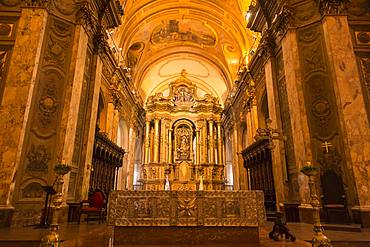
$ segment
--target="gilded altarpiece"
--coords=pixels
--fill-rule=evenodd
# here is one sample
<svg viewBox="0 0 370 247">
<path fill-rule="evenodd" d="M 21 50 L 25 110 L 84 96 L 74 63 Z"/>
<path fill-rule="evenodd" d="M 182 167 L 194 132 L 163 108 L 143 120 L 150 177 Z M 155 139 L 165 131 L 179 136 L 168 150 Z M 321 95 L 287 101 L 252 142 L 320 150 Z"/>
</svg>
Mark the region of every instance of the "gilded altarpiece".
<svg viewBox="0 0 370 247">
<path fill-rule="evenodd" d="M 161 91 L 154 92 L 148 99 L 146 105 L 147 114 L 146 118 L 145 153 L 139 181 L 140 181 L 144 190 L 222 190 L 224 186 L 223 139 L 223 132 L 220 120 L 222 108 L 217 97 L 209 91 L 198 88 L 192 81 L 187 78 L 186 71 L 182 71 L 181 76 L 175 81 L 169 84 L 169 87 Z"/>
</svg>

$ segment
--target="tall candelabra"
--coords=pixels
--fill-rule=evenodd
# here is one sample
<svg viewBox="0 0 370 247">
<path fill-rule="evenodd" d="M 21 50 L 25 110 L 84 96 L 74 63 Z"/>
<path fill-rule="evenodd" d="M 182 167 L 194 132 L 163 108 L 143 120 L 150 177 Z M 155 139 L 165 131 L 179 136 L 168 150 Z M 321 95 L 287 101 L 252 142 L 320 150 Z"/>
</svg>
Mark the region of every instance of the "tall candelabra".
<svg viewBox="0 0 370 247">
<path fill-rule="evenodd" d="M 320 207 L 320 203 L 317 196 L 315 178 L 317 175 L 319 171 L 319 167 L 311 165 L 311 163 L 307 161 L 307 165 L 302 168 L 301 171 L 304 174 L 309 177 L 309 185 L 311 201 L 311 204 L 313 208 L 313 216 L 314 224 L 313 228 L 314 234 L 312 240 L 312 247 L 332 247 L 331 241 L 326 237 L 323 231 L 323 228 L 320 221 L 320 215 L 319 211 Z"/>
<path fill-rule="evenodd" d="M 57 192 L 53 199 L 54 210 L 50 230 L 41 240 L 41 242 L 40 247 L 59 247 L 60 245 L 60 241 L 58 232 L 59 226 L 58 221 L 59 211 L 63 202 L 63 193 L 64 175 L 65 175 L 71 170 L 70 166 L 69 166 L 65 164 L 59 164 L 55 166 L 54 170 L 57 176 L 56 179 L 56 192 Z"/>
</svg>

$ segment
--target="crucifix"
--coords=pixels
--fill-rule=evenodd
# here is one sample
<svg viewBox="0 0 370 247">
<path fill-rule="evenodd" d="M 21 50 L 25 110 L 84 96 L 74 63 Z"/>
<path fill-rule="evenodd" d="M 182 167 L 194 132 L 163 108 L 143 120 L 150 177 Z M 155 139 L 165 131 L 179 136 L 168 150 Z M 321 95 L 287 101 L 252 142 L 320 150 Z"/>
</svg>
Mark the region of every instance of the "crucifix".
<svg viewBox="0 0 370 247">
<path fill-rule="evenodd" d="M 327 154 L 329 152 L 329 148 L 333 146 L 330 142 L 325 141 L 325 143 L 324 141 L 321 146 L 323 149 L 324 147 Z"/>
</svg>

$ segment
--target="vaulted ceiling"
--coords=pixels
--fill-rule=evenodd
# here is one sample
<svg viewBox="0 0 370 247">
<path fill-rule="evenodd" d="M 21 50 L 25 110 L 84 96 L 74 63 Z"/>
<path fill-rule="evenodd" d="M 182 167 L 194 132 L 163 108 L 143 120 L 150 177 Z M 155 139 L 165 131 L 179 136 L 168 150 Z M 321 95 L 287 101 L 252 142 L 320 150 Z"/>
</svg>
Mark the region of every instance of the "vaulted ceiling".
<svg viewBox="0 0 370 247">
<path fill-rule="evenodd" d="M 222 104 L 231 89 L 238 70 L 248 52 L 255 42 L 255 38 L 251 32 L 247 30 L 245 16 L 250 0 L 245 1 L 237 0 L 130 0 L 125 3 L 125 14 L 122 26 L 114 33 L 114 38 L 118 46 L 122 48 L 122 53 L 125 59 L 125 65 L 131 68 L 132 80 L 145 102 L 147 97 L 165 85 L 177 79 L 184 68 L 187 73 L 187 77 L 201 87 L 206 88 L 220 98 Z"/>
</svg>

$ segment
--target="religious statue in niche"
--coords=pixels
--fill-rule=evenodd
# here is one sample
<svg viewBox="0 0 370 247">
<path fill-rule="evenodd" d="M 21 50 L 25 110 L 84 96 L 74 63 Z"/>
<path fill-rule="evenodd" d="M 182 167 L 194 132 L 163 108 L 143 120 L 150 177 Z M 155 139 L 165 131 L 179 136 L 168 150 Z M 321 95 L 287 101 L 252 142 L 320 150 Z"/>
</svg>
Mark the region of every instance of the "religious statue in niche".
<svg viewBox="0 0 370 247">
<path fill-rule="evenodd" d="M 183 125 L 176 129 L 177 146 L 177 159 L 180 160 L 189 160 L 190 158 L 190 147 L 191 131 L 188 126 Z"/>
<path fill-rule="evenodd" d="M 192 102 L 193 100 L 193 98 L 187 87 L 179 87 L 174 96 L 174 101 L 175 103 L 188 102 Z"/>
<path fill-rule="evenodd" d="M 159 44 L 173 42 L 181 42 L 188 41 L 202 45 L 212 46 L 216 44 L 216 39 L 212 34 L 211 36 L 211 31 L 206 28 L 203 24 L 198 24 L 200 30 L 195 31 L 191 28 L 194 23 L 187 23 L 188 21 L 184 21 L 180 22 L 176 20 L 170 20 L 166 22 L 163 20 L 161 25 L 155 28 L 152 34 L 151 41 L 154 44 Z M 203 33 L 208 32 L 209 34 Z"/>
</svg>

